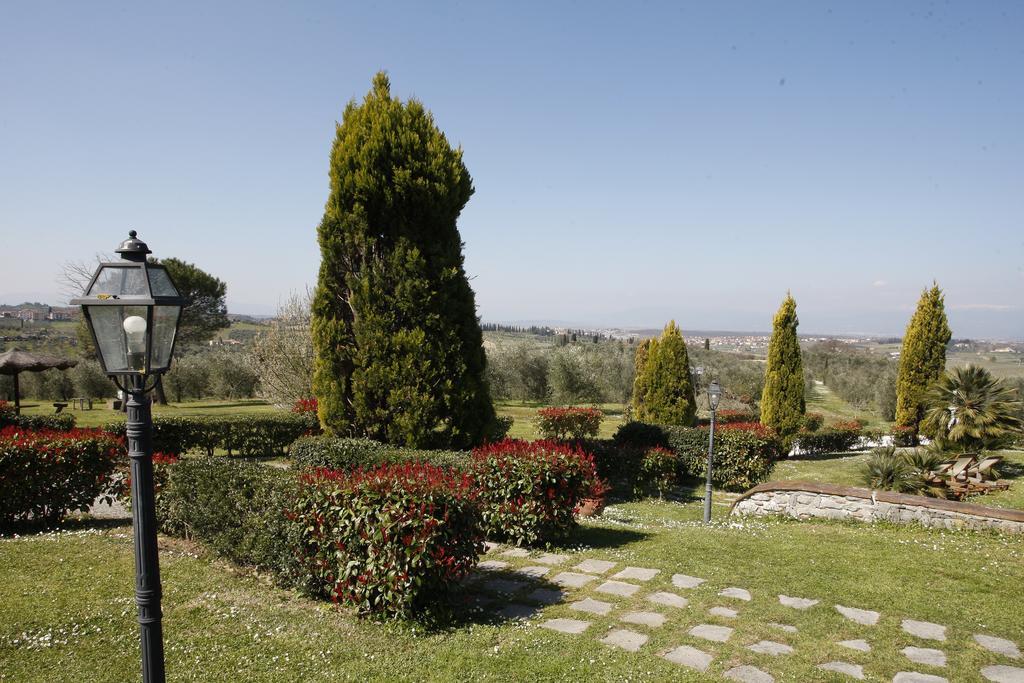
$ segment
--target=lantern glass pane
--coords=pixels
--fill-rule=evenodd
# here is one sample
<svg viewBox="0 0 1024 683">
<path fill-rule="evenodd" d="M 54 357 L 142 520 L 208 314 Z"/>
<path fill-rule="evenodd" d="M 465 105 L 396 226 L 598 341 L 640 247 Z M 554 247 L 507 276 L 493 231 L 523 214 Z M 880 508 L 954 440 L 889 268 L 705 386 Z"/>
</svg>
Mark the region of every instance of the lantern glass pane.
<svg viewBox="0 0 1024 683">
<path fill-rule="evenodd" d="M 139 318 L 144 322 L 146 318 L 146 306 L 88 306 L 90 320 L 96 339 L 97 345 L 107 372 L 135 372 L 145 369 L 145 330 L 141 334 L 137 332 L 138 324 L 136 320 L 129 322 L 128 327 L 133 330 L 132 335 L 126 332 L 125 320 L 129 318 Z"/>
<path fill-rule="evenodd" d="M 143 269 L 137 265 L 125 266 L 103 266 L 98 277 L 87 293 L 87 296 L 108 295 L 116 296 L 120 298 L 143 297 L 149 297 L 149 291 Z"/>
<path fill-rule="evenodd" d="M 156 305 L 153 311 L 153 318 L 151 372 L 159 372 L 169 368 L 181 306 L 166 306 Z"/>
<path fill-rule="evenodd" d="M 165 269 L 150 266 L 147 270 L 149 275 L 151 289 L 153 296 L 178 296 L 178 293 Z"/>
</svg>

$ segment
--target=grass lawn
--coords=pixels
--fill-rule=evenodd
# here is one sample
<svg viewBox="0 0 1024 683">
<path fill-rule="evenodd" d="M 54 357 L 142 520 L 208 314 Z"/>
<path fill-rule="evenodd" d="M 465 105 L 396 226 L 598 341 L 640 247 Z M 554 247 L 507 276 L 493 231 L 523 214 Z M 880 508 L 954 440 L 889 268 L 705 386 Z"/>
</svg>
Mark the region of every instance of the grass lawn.
<svg viewBox="0 0 1024 683">
<path fill-rule="evenodd" d="M 808 413 L 815 412 L 824 415 L 826 425 L 833 422 L 843 420 L 859 420 L 865 427 L 878 429 L 891 427 L 892 423 L 884 420 L 874 411 L 857 408 L 845 401 L 824 384 L 815 383 L 813 392 L 806 397 L 806 409 Z"/>
<path fill-rule="evenodd" d="M 170 404 L 166 406 L 154 405 L 153 410 L 155 416 L 220 416 L 273 412 L 282 410 L 259 399 L 242 399 L 229 401 L 213 400 L 191 401 Z M 104 401 L 96 401 L 93 410 L 71 410 L 70 406 L 64 410 L 75 416 L 77 427 L 96 427 L 112 422 L 123 421 L 126 415 L 122 412 L 108 409 Z M 33 399 L 22 404 L 22 414 L 45 415 L 53 415 L 52 401 L 46 402 Z"/>
<path fill-rule="evenodd" d="M 587 596 L 616 604 L 608 616 L 584 615 L 563 604 L 550 605 L 528 622 L 498 620 L 490 610 L 477 612 L 453 627 L 433 632 L 408 624 L 380 624 L 358 619 L 345 609 L 306 600 L 214 558 L 183 540 L 161 539 L 168 679 L 205 681 L 392 680 L 652 680 L 703 681 L 738 664 L 755 664 L 784 681 L 839 680 L 815 668 L 817 664 L 838 659 L 863 664 L 870 679 L 888 680 L 899 670 L 925 670 L 958 681 L 976 680 L 981 666 L 1001 662 L 972 641 L 972 633 L 989 633 L 1020 642 L 1024 637 L 1020 588 L 1024 580 L 1024 549 L 1019 538 L 985 533 L 929 531 L 921 528 L 775 520 L 720 521 L 708 529 L 698 522 L 701 503 L 650 501 L 612 505 L 601 520 L 586 523 L 572 539 L 564 569 L 585 557 L 662 570 L 632 598 L 614 598 L 594 591 L 599 581 L 568 592 L 567 601 Z M 0 539 L 0 582 L 5 588 L 0 607 L 0 681 L 125 681 L 137 677 L 138 658 L 130 527 L 83 524 L 71 531 Z M 651 635 L 649 642 L 636 654 L 610 648 L 598 642 L 628 609 L 652 609 L 642 597 L 656 590 L 673 590 L 691 600 L 686 608 L 655 607 L 669 617 L 663 628 L 628 627 Z M 947 624 L 949 667 L 940 671 L 910 664 L 899 651 L 906 645 L 930 646 L 900 631 L 903 617 Z M 656 654 L 686 643 L 716 656 L 707 676 L 666 662 Z M 564 635 L 537 627 L 540 621 L 555 617 L 585 618 L 593 623 L 583 635 Z M 701 641 L 686 632 L 699 623 L 725 624 L 737 630 L 726 644 Z M 860 626 L 841 617 L 831 606 L 836 603 L 882 612 L 878 626 Z M 795 647 L 795 654 L 774 658 L 745 649 L 764 638 Z M 778 604 L 778 593 L 822 600 L 819 605 L 802 612 Z M 673 589 L 669 577 L 678 572 L 708 579 L 700 588 Z M 748 604 L 716 596 L 720 589 L 730 586 L 746 587 L 755 597 Z M 843 649 L 837 640 L 868 638 L 874 649 L 869 654 Z M 709 616 L 708 607 L 725 604 L 740 611 L 735 620 Z M 795 625 L 798 633 L 784 633 L 769 625 L 772 621 Z M 529 559 L 504 559 L 519 565 L 537 564 Z"/>
</svg>

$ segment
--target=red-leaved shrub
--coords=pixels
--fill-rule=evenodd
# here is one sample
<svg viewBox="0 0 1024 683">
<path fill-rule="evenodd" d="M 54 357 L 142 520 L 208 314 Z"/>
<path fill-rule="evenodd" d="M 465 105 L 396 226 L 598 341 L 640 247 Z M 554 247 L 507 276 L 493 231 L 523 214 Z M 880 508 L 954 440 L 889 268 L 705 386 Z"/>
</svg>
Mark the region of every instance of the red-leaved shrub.
<svg viewBox="0 0 1024 683">
<path fill-rule="evenodd" d="M 552 407 L 539 409 L 537 413 L 536 426 L 543 439 L 565 440 L 570 439 L 578 440 L 592 437 L 597 435 L 604 415 L 602 411 L 596 408 L 576 407 Z"/>
<path fill-rule="evenodd" d="M 292 408 L 292 412 L 301 414 L 304 413 L 316 413 L 318 409 L 318 401 L 316 397 L 304 398 L 296 400 Z"/>
<path fill-rule="evenodd" d="M 501 538 L 517 545 L 549 544 L 566 538 L 574 527 L 576 507 L 593 490 L 597 476 L 593 457 L 576 446 L 549 441 L 530 442 L 507 440 L 496 444 L 483 446 L 474 451 L 471 468 L 485 530 L 490 538 Z"/>
<path fill-rule="evenodd" d="M 410 463 L 348 473 L 321 468 L 300 476 L 297 498 L 289 514 L 300 532 L 299 557 L 306 585 L 313 594 L 356 607 L 361 614 L 377 613 L 392 616 L 407 617 L 433 612 L 445 604 L 440 598 L 472 569 L 483 549 L 483 537 L 470 478 L 428 464 Z"/>
<path fill-rule="evenodd" d="M 31 520 L 52 524 L 59 523 L 69 511 L 86 511 L 98 496 L 111 494 L 111 478 L 120 448 L 118 440 L 99 430 L 75 429 L 68 431 L 27 431 L 18 427 L 5 427 L 0 432 L 0 529 Z"/>
</svg>

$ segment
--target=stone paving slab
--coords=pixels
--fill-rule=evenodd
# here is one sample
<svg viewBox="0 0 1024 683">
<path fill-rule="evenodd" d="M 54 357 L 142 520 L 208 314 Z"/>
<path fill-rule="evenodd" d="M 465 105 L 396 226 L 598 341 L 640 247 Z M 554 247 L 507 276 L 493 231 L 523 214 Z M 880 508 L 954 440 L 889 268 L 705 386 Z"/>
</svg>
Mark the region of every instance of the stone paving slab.
<svg viewBox="0 0 1024 683">
<path fill-rule="evenodd" d="M 535 606 L 526 605 L 517 603 L 510 603 L 503 606 L 496 614 L 508 619 L 527 619 L 533 616 L 539 609 Z"/>
<path fill-rule="evenodd" d="M 859 680 L 865 680 L 863 666 L 841 661 L 833 661 L 818 665 L 817 669 L 843 674 Z"/>
<path fill-rule="evenodd" d="M 602 574 L 613 568 L 618 563 L 609 561 L 590 559 L 586 559 L 573 568 L 582 572 Z"/>
<path fill-rule="evenodd" d="M 646 626 L 652 628 L 659 628 L 666 622 L 666 616 L 660 613 L 644 611 L 635 611 L 633 612 L 628 612 L 620 617 L 620 621 Z"/>
<path fill-rule="evenodd" d="M 609 603 L 588 598 L 585 599 L 572 603 L 568 606 L 573 610 L 586 612 L 601 615 L 608 615 L 615 606 Z"/>
<path fill-rule="evenodd" d="M 725 678 L 742 683 L 774 683 L 774 677 L 762 670 L 752 666 L 747 665 L 743 665 L 729 669 L 723 674 Z"/>
<path fill-rule="evenodd" d="M 707 670 L 713 660 L 713 656 L 707 653 L 692 647 L 683 645 L 675 648 L 663 654 L 662 657 L 670 662 L 703 672 Z"/>
<path fill-rule="evenodd" d="M 661 591 L 649 595 L 645 598 L 648 602 L 676 608 L 682 608 L 688 605 L 688 599 L 673 593 Z"/>
<path fill-rule="evenodd" d="M 478 563 L 477 567 L 478 569 L 490 571 L 503 569 L 508 567 L 509 563 L 497 560 L 487 560 L 482 562 Z"/>
<path fill-rule="evenodd" d="M 534 559 L 537 563 L 548 565 L 553 565 L 560 564 L 569 559 L 569 556 L 550 553 L 546 553 Z"/>
<path fill-rule="evenodd" d="M 719 596 L 748 601 L 752 599 L 750 592 L 745 589 L 734 587 L 728 587 L 719 592 Z"/>
<path fill-rule="evenodd" d="M 879 612 L 848 607 L 840 605 L 835 605 L 835 609 L 846 618 L 863 625 L 876 625 L 881 615 Z"/>
<path fill-rule="evenodd" d="M 769 655 L 774 657 L 775 656 L 792 654 L 794 650 L 790 645 L 773 641 L 763 640 L 755 644 L 748 646 L 747 649 L 756 653 Z"/>
<path fill-rule="evenodd" d="M 708 613 L 714 616 L 725 618 L 735 618 L 738 616 L 738 612 L 733 609 L 721 606 L 716 606 L 709 609 Z"/>
<path fill-rule="evenodd" d="M 715 642 L 726 642 L 733 633 L 733 629 L 728 627 L 715 625 L 701 624 L 690 629 L 688 633 L 692 636 Z"/>
<path fill-rule="evenodd" d="M 609 580 L 600 585 L 595 588 L 596 591 L 613 595 L 625 597 L 630 597 L 639 590 L 640 586 L 613 580 Z"/>
<path fill-rule="evenodd" d="M 653 579 L 661 571 L 657 569 L 653 569 L 627 566 L 626 568 L 615 574 L 610 578 L 614 579 L 646 581 Z"/>
<path fill-rule="evenodd" d="M 550 567 L 544 566 L 528 566 L 516 569 L 513 572 L 532 578 L 541 578 L 551 571 Z"/>
<path fill-rule="evenodd" d="M 495 551 L 500 547 L 499 544 L 489 541 L 485 541 L 484 545 L 485 549 L 485 553 L 489 553 Z"/>
<path fill-rule="evenodd" d="M 591 624 L 591 622 L 572 619 L 559 618 L 557 619 L 551 619 L 542 623 L 541 626 L 548 629 L 563 633 L 572 634 L 582 634 Z"/>
<path fill-rule="evenodd" d="M 813 599 L 794 597 L 780 594 L 778 597 L 781 605 L 802 610 L 808 609 L 818 604 L 820 600 Z"/>
<path fill-rule="evenodd" d="M 647 635 L 624 629 L 618 629 L 610 632 L 608 635 L 601 639 L 601 642 L 607 645 L 620 648 L 632 652 L 636 652 L 646 643 L 649 637 Z"/>
<path fill-rule="evenodd" d="M 898 672 L 893 679 L 893 683 L 949 683 L 946 678 L 934 675 L 917 672 Z"/>
<path fill-rule="evenodd" d="M 520 558 L 524 558 L 530 556 L 530 551 L 526 549 L 517 547 L 508 549 L 500 553 L 503 556 L 507 557 Z"/>
<path fill-rule="evenodd" d="M 902 620 L 902 631 L 919 638 L 941 641 L 946 641 L 946 626 L 928 622 L 906 619 Z"/>
<path fill-rule="evenodd" d="M 705 579 L 695 577 L 683 574 L 673 574 L 671 581 L 674 586 L 678 588 L 695 588 L 705 582 Z"/>
<path fill-rule="evenodd" d="M 497 579 L 491 579 L 483 583 L 483 587 L 490 591 L 502 593 L 515 593 L 530 585 L 526 582 L 507 579 Z"/>
<path fill-rule="evenodd" d="M 1022 656 L 1018 646 L 1013 642 L 1009 640 L 997 637 L 981 634 L 976 634 L 972 637 L 980 646 L 992 652 L 1014 659 L 1020 659 Z"/>
<path fill-rule="evenodd" d="M 562 601 L 565 595 L 561 590 L 546 588 L 539 588 L 526 595 L 525 599 L 543 604 L 550 605 L 558 603 Z"/>
<path fill-rule="evenodd" d="M 865 640 L 861 639 L 856 639 L 854 640 L 847 640 L 838 642 L 838 645 L 851 649 L 863 652 L 870 652 L 872 648 L 870 644 Z"/>
<path fill-rule="evenodd" d="M 1024 668 L 1002 665 L 993 665 L 981 668 L 981 673 L 984 678 L 995 683 L 1024 683 Z"/>
<path fill-rule="evenodd" d="M 773 622 L 768 624 L 768 626 L 779 629 L 786 632 L 790 633 L 794 633 L 798 632 L 797 627 L 787 624 L 775 623 Z"/>
<path fill-rule="evenodd" d="M 944 652 L 940 650 L 928 648 L 920 648 L 912 646 L 908 646 L 901 650 L 902 654 L 915 663 L 928 665 L 938 667 L 942 667 L 946 666 L 946 656 Z"/>
<path fill-rule="evenodd" d="M 574 588 L 579 588 L 596 579 L 597 577 L 590 575 L 571 572 L 562 572 L 552 577 L 552 582 L 562 586 Z"/>
</svg>

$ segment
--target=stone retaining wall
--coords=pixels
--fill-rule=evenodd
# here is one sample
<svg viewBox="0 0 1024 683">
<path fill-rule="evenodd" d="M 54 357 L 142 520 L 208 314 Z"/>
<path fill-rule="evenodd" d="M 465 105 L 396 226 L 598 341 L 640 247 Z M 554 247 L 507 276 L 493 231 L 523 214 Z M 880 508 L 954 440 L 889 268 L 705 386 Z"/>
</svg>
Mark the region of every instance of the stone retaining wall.
<svg viewBox="0 0 1024 683">
<path fill-rule="evenodd" d="M 952 529 L 960 528 L 987 529 L 1013 533 L 1024 533 L 1024 511 L 988 507 L 974 504 L 882 491 L 812 482 L 783 481 L 763 483 L 749 490 L 733 503 L 731 513 L 738 515 L 784 515 L 800 519 L 820 518 L 861 521 L 865 522 L 886 521 L 897 523 L 918 523 L 928 527 Z"/>
</svg>

